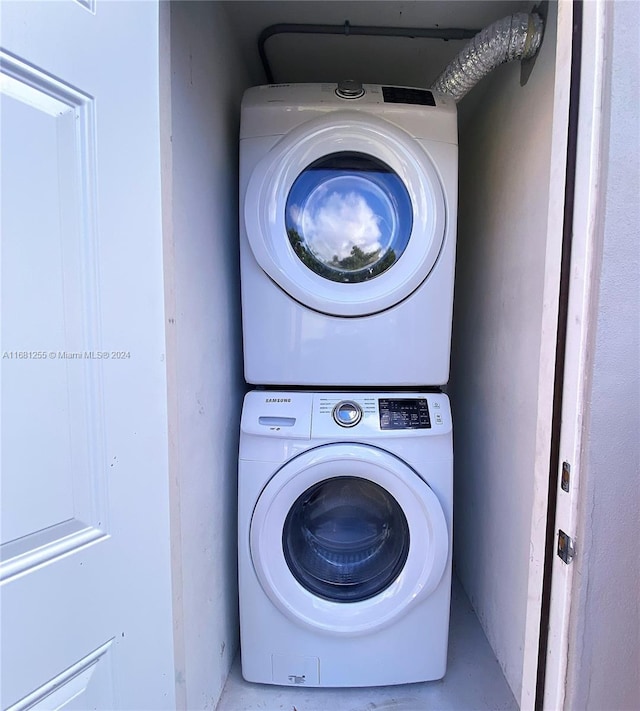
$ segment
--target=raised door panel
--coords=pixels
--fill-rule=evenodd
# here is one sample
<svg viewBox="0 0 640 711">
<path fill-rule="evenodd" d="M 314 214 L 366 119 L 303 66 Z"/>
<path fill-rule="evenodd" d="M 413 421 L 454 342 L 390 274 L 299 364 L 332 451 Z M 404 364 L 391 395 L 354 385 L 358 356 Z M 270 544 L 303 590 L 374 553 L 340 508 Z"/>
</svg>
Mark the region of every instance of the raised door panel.
<svg viewBox="0 0 640 711">
<path fill-rule="evenodd" d="M 91 351 L 99 318 L 96 306 L 99 287 L 96 279 L 94 205 L 95 190 L 93 100 L 6 53 L 0 54 L 2 86 L 1 101 L 2 260 L 2 423 L 3 513 L 1 521 L 2 564 L 0 579 L 4 580 L 107 533 L 103 473 L 100 464 L 104 457 L 104 421 L 99 405 L 101 401 L 100 369 L 92 361 L 101 354 Z"/>
</svg>

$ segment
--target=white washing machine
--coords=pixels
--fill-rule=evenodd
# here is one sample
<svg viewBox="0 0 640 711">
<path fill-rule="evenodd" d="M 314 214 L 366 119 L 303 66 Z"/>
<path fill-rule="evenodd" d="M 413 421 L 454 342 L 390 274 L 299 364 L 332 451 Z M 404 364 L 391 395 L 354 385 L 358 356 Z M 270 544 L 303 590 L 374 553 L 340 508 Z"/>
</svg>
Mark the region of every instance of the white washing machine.
<svg viewBox="0 0 640 711">
<path fill-rule="evenodd" d="M 446 670 L 451 580 L 452 516 L 452 424 L 447 396 L 439 393 L 394 393 L 284 392 L 254 391 L 247 394 L 242 414 L 239 469 L 239 586 L 242 672 L 245 680 L 270 684 L 339 687 L 401 684 L 442 678 Z"/>
<path fill-rule="evenodd" d="M 457 205 L 457 114 L 454 100 L 420 89 L 342 83 L 337 84 L 275 85 L 250 88 L 243 97 L 240 145 L 240 239 L 245 378 L 253 384 L 339 387 L 442 385 L 448 380 L 451 333 Z"/>
</svg>

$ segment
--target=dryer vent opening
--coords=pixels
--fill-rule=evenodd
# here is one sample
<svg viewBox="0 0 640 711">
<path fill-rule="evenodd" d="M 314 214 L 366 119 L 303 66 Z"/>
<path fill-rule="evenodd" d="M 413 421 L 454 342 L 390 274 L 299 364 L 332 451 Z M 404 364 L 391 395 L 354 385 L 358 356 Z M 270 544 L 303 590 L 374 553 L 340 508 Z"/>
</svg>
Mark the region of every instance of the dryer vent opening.
<svg viewBox="0 0 640 711">
<path fill-rule="evenodd" d="M 539 14 L 516 13 L 495 22 L 477 34 L 449 65 L 431 87 L 434 92 L 448 95 L 458 102 L 484 77 L 500 65 L 515 60 L 530 59 L 536 55 L 541 44 L 544 27 L 543 19 Z"/>
</svg>

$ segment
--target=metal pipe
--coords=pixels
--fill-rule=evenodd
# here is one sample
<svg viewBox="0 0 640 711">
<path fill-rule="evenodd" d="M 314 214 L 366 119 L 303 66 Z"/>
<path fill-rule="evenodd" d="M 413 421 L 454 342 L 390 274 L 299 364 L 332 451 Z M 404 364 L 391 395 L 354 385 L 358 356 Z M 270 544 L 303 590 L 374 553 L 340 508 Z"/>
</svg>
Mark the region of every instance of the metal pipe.
<svg viewBox="0 0 640 711">
<path fill-rule="evenodd" d="M 274 83 L 274 77 L 265 50 L 265 42 L 274 35 L 286 33 L 301 34 L 321 34 L 379 36 L 416 38 L 439 39 L 446 41 L 470 39 L 476 36 L 479 30 L 475 29 L 451 28 L 412 28 L 373 26 L 353 26 L 347 21 L 341 25 L 281 23 L 272 25 L 266 28 L 260 33 L 258 41 L 258 50 L 268 83 Z"/>
</svg>

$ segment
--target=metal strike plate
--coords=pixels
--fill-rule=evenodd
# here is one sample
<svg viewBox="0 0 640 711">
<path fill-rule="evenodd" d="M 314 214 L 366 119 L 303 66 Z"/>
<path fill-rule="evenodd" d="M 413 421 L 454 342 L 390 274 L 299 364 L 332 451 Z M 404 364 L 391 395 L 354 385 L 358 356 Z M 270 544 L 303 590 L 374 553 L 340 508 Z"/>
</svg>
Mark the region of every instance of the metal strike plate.
<svg viewBox="0 0 640 711">
<path fill-rule="evenodd" d="M 575 556 L 575 545 L 573 539 L 560 529 L 558 532 L 558 537 L 557 554 L 565 564 L 569 564 Z"/>
<path fill-rule="evenodd" d="M 562 466 L 561 483 L 561 487 L 565 492 L 569 492 L 570 482 L 570 464 L 567 462 L 563 462 Z"/>
</svg>

